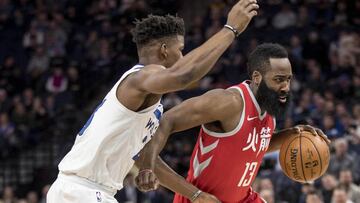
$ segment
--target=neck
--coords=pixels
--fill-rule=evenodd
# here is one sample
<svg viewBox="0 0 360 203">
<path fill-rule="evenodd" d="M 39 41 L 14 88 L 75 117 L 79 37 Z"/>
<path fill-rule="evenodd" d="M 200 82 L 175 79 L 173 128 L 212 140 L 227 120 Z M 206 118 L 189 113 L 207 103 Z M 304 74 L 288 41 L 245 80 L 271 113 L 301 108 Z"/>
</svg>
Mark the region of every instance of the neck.
<svg viewBox="0 0 360 203">
<path fill-rule="evenodd" d="M 141 64 L 145 66 L 148 65 L 152 64 L 163 65 L 160 61 L 155 58 L 151 57 L 139 57 L 139 64 Z"/>
<path fill-rule="evenodd" d="M 258 92 L 258 86 L 256 86 L 253 82 L 252 80 L 249 86 L 250 88 L 250 89 L 253 93 L 255 97 L 256 100 L 257 90 Z M 261 115 L 263 115 L 265 111 L 265 110 L 262 109 L 261 106 L 260 107 L 261 111 Z M 257 101 L 259 104 L 260 105 L 260 104 L 259 101 Z"/>
<path fill-rule="evenodd" d="M 254 95 L 256 96 L 258 89 L 258 87 L 251 81 L 251 82 L 249 86 Z"/>
<path fill-rule="evenodd" d="M 154 64 L 161 65 L 166 67 L 164 61 L 160 60 L 158 56 L 154 54 L 155 52 L 154 48 L 153 47 L 149 47 L 147 48 L 143 48 L 138 51 L 139 60 L 139 64 L 141 64 L 145 66 L 147 65 Z"/>
</svg>

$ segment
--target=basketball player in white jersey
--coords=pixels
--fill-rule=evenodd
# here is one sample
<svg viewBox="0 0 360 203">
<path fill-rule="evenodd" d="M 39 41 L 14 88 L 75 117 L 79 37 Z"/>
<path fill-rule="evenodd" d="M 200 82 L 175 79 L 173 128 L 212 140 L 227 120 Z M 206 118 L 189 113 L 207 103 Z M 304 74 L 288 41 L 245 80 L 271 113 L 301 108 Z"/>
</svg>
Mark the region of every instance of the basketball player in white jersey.
<svg viewBox="0 0 360 203">
<path fill-rule="evenodd" d="M 134 164 L 140 151 L 151 138 L 158 127 L 163 110 L 160 100 L 162 94 L 184 89 L 190 84 L 200 79 L 208 72 L 222 54 L 230 45 L 237 35 L 244 31 L 250 21 L 257 13 L 258 5 L 256 0 L 241 0 L 235 4 L 228 14 L 227 25 L 202 45 L 182 58 L 182 51 L 184 44 L 184 24 L 182 19 L 168 15 L 164 16 L 157 16 L 151 15 L 141 21 L 136 21 L 136 26 L 132 32 L 134 41 L 137 45 L 139 58 L 139 64 L 133 67 L 122 76 L 96 108 L 91 116 L 79 133 L 71 150 L 59 164 L 59 176 L 50 189 L 47 196 L 47 203 L 69 203 L 116 202 L 114 194 L 123 187 L 123 180 Z M 215 198 L 203 192 L 194 202 L 216 202 Z M 191 191 L 183 196 L 192 196 Z"/>
</svg>

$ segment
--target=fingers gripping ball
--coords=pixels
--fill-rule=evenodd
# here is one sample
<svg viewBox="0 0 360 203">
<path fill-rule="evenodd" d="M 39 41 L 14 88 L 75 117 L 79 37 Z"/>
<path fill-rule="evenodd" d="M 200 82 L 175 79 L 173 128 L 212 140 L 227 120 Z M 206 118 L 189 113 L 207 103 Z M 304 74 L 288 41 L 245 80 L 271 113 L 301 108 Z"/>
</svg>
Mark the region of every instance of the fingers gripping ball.
<svg viewBox="0 0 360 203">
<path fill-rule="evenodd" d="M 304 183 L 309 182 L 315 180 L 320 177 L 325 173 L 327 169 L 329 164 L 330 154 L 329 148 L 325 140 L 318 136 L 314 136 L 311 132 L 305 131 L 301 131 L 300 134 L 296 134 L 288 136 L 281 146 L 280 151 L 279 158 L 281 167 L 284 173 L 291 179 L 298 182 Z"/>
</svg>

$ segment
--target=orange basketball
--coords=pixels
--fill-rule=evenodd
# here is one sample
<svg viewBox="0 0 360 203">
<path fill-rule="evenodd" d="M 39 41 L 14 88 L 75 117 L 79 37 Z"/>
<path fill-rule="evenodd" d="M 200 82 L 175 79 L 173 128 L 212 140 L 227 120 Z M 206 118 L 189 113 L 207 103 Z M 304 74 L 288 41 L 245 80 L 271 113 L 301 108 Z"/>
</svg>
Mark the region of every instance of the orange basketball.
<svg viewBox="0 0 360 203">
<path fill-rule="evenodd" d="M 298 182 L 304 183 L 315 180 L 320 177 L 325 173 L 327 169 L 329 164 L 330 154 L 329 148 L 326 142 L 322 138 L 318 136 L 314 136 L 311 132 L 303 131 L 299 134 L 293 135 L 288 137 L 283 143 L 280 150 L 279 158 L 281 167 L 284 173 L 291 179 Z"/>
</svg>

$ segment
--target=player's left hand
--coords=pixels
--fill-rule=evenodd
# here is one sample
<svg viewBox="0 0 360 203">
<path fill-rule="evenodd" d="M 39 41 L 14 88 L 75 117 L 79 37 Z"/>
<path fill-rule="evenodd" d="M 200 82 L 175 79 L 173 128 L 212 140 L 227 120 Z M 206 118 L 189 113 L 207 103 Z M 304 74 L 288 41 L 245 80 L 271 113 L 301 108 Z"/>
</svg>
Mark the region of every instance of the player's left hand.
<svg viewBox="0 0 360 203">
<path fill-rule="evenodd" d="M 138 175 L 135 179 L 136 185 L 139 190 L 143 192 L 147 192 L 149 191 L 156 190 L 159 186 L 159 181 L 155 174 L 152 170 L 148 169 L 143 169 L 142 171 L 141 169 Z"/>
<path fill-rule="evenodd" d="M 314 127 L 310 125 L 298 125 L 294 127 L 298 132 L 299 134 L 302 131 L 307 131 L 311 132 L 314 136 L 319 136 L 326 141 L 327 144 L 330 144 L 331 142 L 323 132 L 321 129 Z"/>
</svg>

